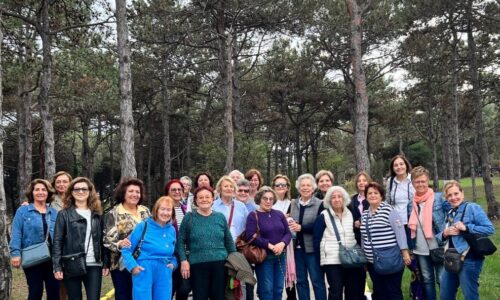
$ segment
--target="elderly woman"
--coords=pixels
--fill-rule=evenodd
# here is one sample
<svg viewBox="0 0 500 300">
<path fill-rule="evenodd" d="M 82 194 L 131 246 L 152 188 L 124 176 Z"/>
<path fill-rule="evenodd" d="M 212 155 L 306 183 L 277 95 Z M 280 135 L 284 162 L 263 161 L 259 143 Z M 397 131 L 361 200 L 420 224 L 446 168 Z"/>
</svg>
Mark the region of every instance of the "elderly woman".
<svg viewBox="0 0 500 300">
<path fill-rule="evenodd" d="M 51 206 L 55 208 L 58 211 L 62 210 L 64 205 L 63 204 L 62 199 L 69 185 L 72 180 L 72 178 L 70 174 L 64 171 L 59 171 L 53 176 L 51 184 L 55 188 L 56 192 L 54 196 L 54 200 L 52 201 Z"/>
<path fill-rule="evenodd" d="M 314 252 L 313 243 L 313 234 L 314 224 L 318 216 L 323 209 L 322 201 L 313 196 L 313 194 L 317 187 L 314 177 L 310 174 L 301 174 L 296 181 L 296 187 L 300 196 L 292 202 L 291 216 L 294 220 L 288 224 L 291 231 L 296 233 L 295 249 L 294 253 L 296 266 L 297 280 L 297 292 L 300 300 L 309 300 L 310 298 L 308 275 L 310 275 L 316 300 L 326 299 L 326 291 L 323 272 Z"/>
<path fill-rule="evenodd" d="M 109 262 L 103 246 L 103 225 L 101 203 L 98 197 L 94 186 L 88 178 L 78 177 L 71 182 L 63 198 L 64 208 L 58 215 L 54 232 L 53 258 L 54 274 L 56 279 L 63 280 L 68 294 L 68 299 L 82 300 L 82 282 L 84 285 L 87 299 L 100 300 L 102 276 L 109 275 Z M 67 264 L 78 259 L 84 259 L 85 271 L 74 273 Z"/>
<path fill-rule="evenodd" d="M 237 182 L 236 199 L 244 203 L 249 213 L 255 211 L 257 208 L 257 206 L 252 198 L 251 200 L 249 194 L 250 190 L 250 182 L 244 178 Z"/>
<path fill-rule="evenodd" d="M 222 213 L 226 218 L 232 236 L 234 241 L 244 231 L 248 213 L 246 206 L 242 202 L 235 199 L 236 185 L 234 181 L 228 176 L 222 176 L 217 183 L 216 189 L 220 197 L 216 200 L 215 200 L 212 208 L 214 211 Z"/>
<path fill-rule="evenodd" d="M 456 299 L 457 287 L 461 287 L 465 299 L 470 300 L 480 299 L 478 291 L 480 273 L 484 262 L 484 256 L 477 256 L 470 248 L 464 237 L 464 233 L 476 233 L 488 236 L 495 234 L 495 228 L 481 207 L 475 203 L 465 202 L 463 190 L 458 181 L 449 181 L 443 188 L 445 196 L 452 209 L 448 212 L 447 222 L 444 230 L 437 235 L 438 240 L 446 242 L 446 248 L 452 248 L 462 255 L 463 261 L 463 267 L 457 275 L 444 270 L 441 279 L 440 294 L 441 300 L 447 300 Z"/>
<path fill-rule="evenodd" d="M 255 198 L 255 195 L 260 188 L 263 184 L 263 179 L 262 175 L 260 171 L 256 169 L 249 169 L 245 174 L 245 179 L 247 179 L 250 183 L 250 198 L 253 199 Z"/>
<path fill-rule="evenodd" d="M 137 224 L 150 216 L 150 210 L 146 207 L 141 205 L 145 198 L 144 186 L 141 180 L 134 178 L 123 179 L 116 189 L 115 194 L 115 200 L 118 204 L 110 210 L 104 217 L 105 227 L 105 235 L 104 246 L 109 249 L 111 256 L 111 275 L 115 291 L 115 300 L 128 300 L 132 299 L 132 278 L 130 273 L 121 262 L 121 252 L 122 248 L 129 248 L 131 244 L 128 238 L 130 234 Z"/>
<path fill-rule="evenodd" d="M 46 241 L 51 244 L 54 237 L 54 227 L 57 215 L 57 211 L 48 204 L 52 201 L 54 191 L 49 182 L 43 179 L 35 179 L 30 184 L 27 190 L 26 194 L 29 204 L 19 207 L 14 217 L 12 227 L 12 238 L 9 245 L 10 249 L 11 265 L 16 268 L 20 267 L 22 263 L 22 255 L 23 249 Z M 52 263 L 49 259 L 48 261 L 28 267 L 23 267 L 28 287 L 28 299 L 38 300 L 42 298 L 44 287 L 45 284 L 47 299 L 50 300 L 59 299 L 59 283 L 54 277 L 53 272 Z"/>
<path fill-rule="evenodd" d="M 187 202 L 192 203 L 193 194 L 191 192 L 192 185 L 192 181 L 190 177 L 186 176 L 182 176 L 180 179 L 181 183 L 184 188 L 182 199 L 182 205 L 184 205 L 187 209 Z"/>
<path fill-rule="evenodd" d="M 282 212 L 272 208 L 276 200 L 276 194 L 270 187 L 264 186 L 256 193 L 255 201 L 260 206 L 256 211 L 248 216 L 246 228 L 246 240 L 251 240 L 253 235 L 259 230 L 259 235 L 252 243 L 256 246 L 262 248 L 267 249 L 267 259 L 261 263 L 255 266 L 258 284 L 257 288 L 257 292 L 259 299 L 272 299 L 277 300 L 282 298 L 284 283 L 285 257 L 285 248 L 289 243 L 291 239 L 291 234 L 289 230 L 287 220 Z"/>
<path fill-rule="evenodd" d="M 333 184 L 334 180 L 334 176 L 332 172 L 327 170 L 320 170 L 316 175 L 315 177 L 318 188 L 318 190 L 315 195 L 315 197 L 319 199 L 323 199 L 327 191 Z"/>
<path fill-rule="evenodd" d="M 421 271 L 424 287 L 424 295 L 426 300 L 432 300 L 436 299 L 436 282 L 438 283 L 443 271 L 443 261 L 437 262 L 432 260 L 430 254 L 431 250 L 436 249 L 440 247 L 435 235 L 443 230 L 445 221 L 445 214 L 444 203 L 441 193 L 435 193 L 429 186 L 429 180 L 430 174 L 428 170 L 420 166 L 413 169 L 411 173 L 412 183 L 415 189 L 415 194 L 413 200 L 413 207 L 408 224 L 414 244 L 413 254 L 415 254 Z"/>
<path fill-rule="evenodd" d="M 236 169 L 230 172 L 229 172 L 228 176 L 236 183 L 237 183 L 241 180 L 245 178 L 244 174 L 238 170 L 237 171 Z"/>
<path fill-rule="evenodd" d="M 177 267 L 177 262 L 174 255 L 176 239 L 176 233 L 171 221 L 173 210 L 174 200 L 168 196 L 163 196 L 157 200 L 152 209 L 152 217 L 140 223 L 135 227 L 130 236 L 131 247 L 122 249 L 125 266 L 132 273 L 133 283 L 133 299 L 139 299 L 170 300 L 172 293 L 171 287 L 172 275 L 173 270 Z M 133 254 L 136 247 L 140 247 L 140 252 L 139 256 L 134 258 Z"/>
<path fill-rule="evenodd" d="M 223 214 L 212 210 L 212 206 L 214 201 L 214 192 L 210 187 L 202 186 L 195 190 L 194 195 L 194 200 L 198 210 L 191 212 L 186 215 L 180 227 L 178 241 L 176 247 L 181 263 L 181 273 L 183 278 L 190 278 L 194 299 L 207 300 L 205 299 L 220 300 L 224 300 L 225 276 L 225 271 L 224 267 L 225 261 L 229 253 L 237 251 L 228 226 L 227 221 Z"/>
<path fill-rule="evenodd" d="M 388 299 L 395 300 L 402 300 L 403 296 L 401 288 L 401 284 L 404 267 L 395 269 L 389 274 L 378 271 L 374 268 L 375 251 L 383 251 L 391 247 L 398 247 L 402 257 L 395 255 L 394 260 L 403 260 L 404 264 L 409 265 L 411 261 L 408 248 L 405 231 L 399 215 L 389 204 L 383 201 L 385 194 L 383 187 L 375 182 L 370 182 L 365 189 L 365 196 L 370 206 L 362 215 L 361 234 L 362 232 L 362 246 L 368 261 L 367 268 L 373 283 L 373 292 L 372 299 L 377 300 L 384 300 Z"/>
<path fill-rule="evenodd" d="M 339 243 L 348 248 L 351 248 L 357 244 L 354 233 L 353 228 L 354 223 L 352 214 L 347 207 L 351 201 L 345 189 L 339 186 L 333 186 L 328 189 L 323 201 L 325 209 L 319 216 L 316 221 L 314 231 L 314 240 L 315 252 L 319 253 L 321 266 L 325 272 L 329 286 L 328 300 L 342 300 L 345 294 L 345 299 L 354 300 L 358 299 L 364 300 L 365 277 L 365 272 L 364 267 L 348 268 L 342 266 L 339 253 L 340 250 Z M 336 233 L 336 232 L 338 232 L 338 239 Z"/>
</svg>

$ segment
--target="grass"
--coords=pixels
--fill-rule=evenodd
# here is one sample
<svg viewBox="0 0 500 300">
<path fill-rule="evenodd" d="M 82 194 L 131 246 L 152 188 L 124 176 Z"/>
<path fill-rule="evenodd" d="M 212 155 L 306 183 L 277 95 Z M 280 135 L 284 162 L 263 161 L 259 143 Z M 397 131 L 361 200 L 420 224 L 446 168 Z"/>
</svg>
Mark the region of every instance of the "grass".
<svg viewBox="0 0 500 300">
<path fill-rule="evenodd" d="M 480 277 L 480 283 L 479 292 L 482 300 L 495 300 L 500 299 L 500 249 L 496 253 L 486 258 Z M 22 271 L 18 269 L 13 269 L 13 289 L 11 299 L 16 300 L 27 299 L 28 292 L 24 275 Z M 481 178 L 477 178 L 476 181 L 478 198 L 476 202 L 486 209 L 486 203 L 484 195 L 484 186 Z M 472 199 L 472 184 L 470 178 L 465 178 L 460 181 L 464 189 L 466 199 Z M 403 292 L 406 299 L 410 300 L 409 294 L 410 272 L 406 269 L 403 279 Z M 497 247 L 500 247 L 500 219 L 494 222 L 496 228 L 496 232 L 492 239 Z M 103 278 L 102 293 L 104 295 L 113 288 L 110 276 Z M 500 177 L 494 177 L 493 182 L 495 189 L 495 198 L 500 202 Z M 463 296 L 459 290 L 458 299 L 463 300 Z M 440 182 L 440 187 L 443 187 L 443 182 Z"/>
</svg>

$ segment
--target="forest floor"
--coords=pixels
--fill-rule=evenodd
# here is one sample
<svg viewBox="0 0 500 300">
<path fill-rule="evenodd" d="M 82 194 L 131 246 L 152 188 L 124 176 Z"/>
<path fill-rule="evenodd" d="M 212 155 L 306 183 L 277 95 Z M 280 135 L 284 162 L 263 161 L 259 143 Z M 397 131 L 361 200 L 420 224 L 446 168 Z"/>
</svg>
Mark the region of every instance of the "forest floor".
<svg viewBox="0 0 500 300">
<path fill-rule="evenodd" d="M 496 253 L 486 258 L 480 278 L 480 296 L 482 300 L 495 300 L 500 299 L 500 249 Z M 23 272 L 19 269 L 13 269 L 13 276 L 12 295 L 11 299 L 16 300 L 27 299 L 28 290 Z M 477 202 L 486 210 L 486 202 L 484 196 L 483 180 L 479 177 L 476 181 L 477 187 Z M 472 199 L 472 186 L 470 177 L 460 180 L 465 192 L 466 199 Z M 403 293 L 406 300 L 410 300 L 409 294 L 410 272 L 406 269 L 403 279 Z M 103 278 L 102 292 L 102 296 L 106 295 L 113 287 L 110 276 Z M 493 220 L 497 231 L 492 238 L 495 244 L 500 248 L 500 220 Z M 500 177 L 494 177 L 493 180 L 496 200 L 500 202 Z M 457 299 L 463 299 L 460 290 Z M 440 187 L 444 186 L 441 181 Z M 371 286 L 370 281 L 367 285 Z"/>
</svg>

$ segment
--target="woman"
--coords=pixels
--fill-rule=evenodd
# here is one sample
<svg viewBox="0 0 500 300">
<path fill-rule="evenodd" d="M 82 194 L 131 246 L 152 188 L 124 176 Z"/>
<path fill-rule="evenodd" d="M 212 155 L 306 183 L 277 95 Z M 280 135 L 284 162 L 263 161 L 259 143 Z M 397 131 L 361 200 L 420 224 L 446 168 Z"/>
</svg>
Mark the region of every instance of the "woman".
<svg viewBox="0 0 500 300">
<path fill-rule="evenodd" d="M 365 196 L 369 204 L 369 209 L 363 212 L 361 228 L 362 238 L 362 246 L 368 261 L 367 268 L 373 283 L 373 290 L 372 299 L 377 300 L 403 300 L 401 284 L 404 268 L 397 270 L 390 274 L 382 274 L 376 271 L 373 264 L 374 260 L 374 248 L 380 249 L 392 246 L 398 246 L 401 252 L 403 258 L 404 264 L 409 265 L 411 261 L 408 249 L 404 227 L 398 213 L 387 203 L 383 201 L 385 192 L 381 185 L 375 182 L 369 182 L 365 189 Z"/>
<path fill-rule="evenodd" d="M 290 212 L 291 197 L 290 192 L 290 186 L 291 186 L 289 178 L 285 175 L 279 174 L 273 178 L 272 182 L 272 186 L 276 194 L 277 200 L 273 206 L 273 208 L 282 212 L 283 214 L 288 215 Z"/>
<path fill-rule="evenodd" d="M 72 180 L 72 178 L 70 174 L 64 171 L 59 171 L 53 176 L 51 184 L 55 188 L 56 194 L 54 195 L 54 199 L 51 203 L 51 206 L 55 208 L 58 211 L 62 210 L 64 205 L 63 204 L 62 199 L 69 185 Z"/>
<path fill-rule="evenodd" d="M 257 277 L 257 292 L 259 299 L 272 299 L 277 300 L 282 298 L 284 284 L 285 268 L 285 248 L 289 243 L 291 239 L 291 234 L 289 230 L 287 221 L 282 211 L 271 209 L 277 198 L 276 194 L 270 187 L 264 186 L 256 194 L 255 201 L 259 208 L 253 213 L 249 214 L 246 224 L 246 240 L 250 240 L 257 231 L 258 227 L 260 232 L 258 236 L 252 243 L 256 246 L 262 248 L 267 249 L 267 259 L 260 264 L 256 264 L 255 269 Z"/>
<path fill-rule="evenodd" d="M 353 195 L 351 199 L 351 202 L 348 206 L 353 216 L 354 224 L 354 232 L 356 240 L 361 245 L 361 234 L 360 230 L 361 220 L 361 216 L 364 211 L 368 209 L 369 205 L 365 197 L 365 189 L 367 184 L 372 181 L 370 176 L 366 172 L 362 171 L 355 176 L 354 181 L 356 186 L 357 194 Z"/>
<path fill-rule="evenodd" d="M 212 300 L 224 300 L 225 276 L 224 262 L 228 254 L 236 250 L 226 219 L 223 214 L 212 210 L 212 205 L 214 201 L 214 192 L 210 187 L 202 186 L 195 190 L 194 195 L 194 199 L 197 209 L 185 216 L 181 225 L 176 249 L 179 255 L 181 263 L 181 271 L 182 277 L 186 279 L 190 278 L 194 299 L 201 300 L 211 299 Z"/>
<path fill-rule="evenodd" d="M 407 226 L 409 214 L 412 210 L 412 202 L 415 190 L 411 182 L 411 166 L 408 160 L 402 155 L 397 155 L 392 158 L 390 165 L 391 176 L 387 184 L 387 193 L 385 200 L 394 207 L 404 225 Z M 409 233 L 406 227 L 407 236 Z"/>
<path fill-rule="evenodd" d="M 447 243 L 446 248 L 453 248 L 459 253 L 463 254 L 463 265 L 461 270 L 457 275 L 444 270 L 441 279 L 440 294 L 441 300 L 448 300 L 455 299 L 458 287 L 462 288 L 463 295 L 466 300 L 474 300 L 479 299 L 479 294 L 478 290 L 480 273 L 484 262 L 484 257 L 475 256 L 463 236 L 464 232 L 473 233 L 480 233 L 488 236 L 495 234 L 495 228 L 481 207 L 477 204 L 464 201 L 464 195 L 463 190 L 458 182 L 452 180 L 445 184 L 444 189 L 444 195 L 451 207 L 447 217 L 448 221 L 444 230 L 437 235 L 438 240 Z"/>
<path fill-rule="evenodd" d="M 246 207 L 248 212 L 250 213 L 256 210 L 257 206 L 252 198 L 251 200 L 249 196 L 250 188 L 250 182 L 244 178 L 237 182 L 236 199 L 243 203 Z"/>
<path fill-rule="evenodd" d="M 136 225 L 150 216 L 149 209 L 141 204 L 145 197 L 143 181 L 135 178 L 129 178 L 123 180 L 116 189 L 115 194 L 115 200 L 117 205 L 110 210 L 104 217 L 105 225 L 105 247 L 109 249 L 111 258 L 111 275 L 115 292 L 115 300 L 128 300 L 132 299 L 132 279 L 131 275 L 125 268 L 121 260 L 121 249 L 131 247 L 128 237 Z"/>
<path fill-rule="evenodd" d="M 226 219 L 232 236 L 234 241 L 244 231 L 248 213 L 246 206 L 240 201 L 236 201 L 235 197 L 236 189 L 236 183 L 228 176 L 222 176 L 216 184 L 216 189 L 220 197 L 214 201 L 212 208 L 214 211 L 222 213 Z"/>
<path fill-rule="evenodd" d="M 194 181 L 194 188 L 195 190 L 200 187 L 202 186 L 209 187 L 212 189 L 214 188 L 214 182 L 213 178 L 209 172 L 201 172 L 196 175 Z M 190 202 L 188 198 L 187 207 L 187 211 L 190 212 L 197 208 L 195 204 L 194 205 L 194 200 L 192 197 Z"/>
<path fill-rule="evenodd" d="M 249 169 L 245 174 L 245 179 L 247 179 L 250 183 L 250 199 L 254 199 L 257 192 L 263 184 L 263 179 L 262 175 L 260 171 L 256 169 Z"/>
<path fill-rule="evenodd" d="M 329 300 L 342 300 L 345 294 L 345 299 L 354 300 L 364 300 L 365 276 L 365 272 L 364 267 L 352 268 L 346 268 L 341 265 L 339 251 L 339 241 L 335 232 L 334 225 L 334 221 L 342 245 L 346 247 L 351 248 L 357 244 L 353 229 L 353 215 L 347 207 L 351 201 L 345 189 L 339 186 L 333 186 L 328 189 L 323 202 L 325 208 L 316 220 L 314 231 L 314 240 L 315 252 L 319 253 L 321 266 L 325 272 L 329 286 L 328 297 Z"/>
<path fill-rule="evenodd" d="M 192 183 L 192 179 L 187 176 L 182 176 L 180 179 L 181 183 L 184 188 L 182 199 L 182 203 L 187 209 L 187 202 L 192 203 L 193 194 L 191 193 Z"/>
<path fill-rule="evenodd" d="M 238 170 L 234 169 L 236 170 L 230 171 L 228 175 L 235 183 L 237 183 L 241 180 L 245 178 L 243 173 Z"/>
<path fill-rule="evenodd" d="M 103 225 L 101 204 L 94 187 L 88 178 L 78 177 L 71 182 L 63 198 L 64 209 L 59 212 L 56 223 L 54 232 L 53 259 L 54 275 L 57 280 L 63 280 L 69 299 L 82 300 L 82 283 L 85 285 L 86 299 L 100 300 L 102 276 L 109 275 L 109 262 L 105 253 L 103 243 Z M 70 260 L 79 258 L 82 253 L 85 261 L 85 274 L 71 274 L 66 265 Z"/>
<path fill-rule="evenodd" d="M 333 184 L 334 180 L 334 176 L 332 172 L 327 170 L 320 170 L 316 175 L 315 177 L 318 188 L 317 193 L 316 191 L 315 197 L 321 200 L 323 199 L 327 191 Z"/>
<path fill-rule="evenodd" d="M 445 211 L 443 208 L 443 201 L 440 193 L 435 193 L 429 186 L 429 171 L 423 167 L 420 166 L 413 169 L 411 175 L 413 185 L 415 189 L 415 194 L 413 200 L 412 211 L 409 219 L 408 226 L 410 230 L 414 246 L 413 252 L 416 256 L 420 269 L 424 287 L 424 295 L 426 300 L 432 300 L 436 299 L 436 290 L 435 286 L 442 274 L 443 269 L 443 262 L 437 263 L 432 260 L 430 254 L 430 250 L 441 247 L 436 239 L 435 234 L 441 232 L 444 227 L 445 217 Z"/>
<path fill-rule="evenodd" d="M 127 270 L 132 274 L 133 288 L 133 299 L 141 299 L 170 300 L 172 295 L 172 272 L 177 266 L 177 262 L 174 255 L 176 239 L 176 233 L 171 221 L 173 212 L 174 200 L 168 196 L 163 196 L 157 200 L 152 209 L 152 217 L 140 223 L 135 227 L 130 236 L 131 247 L 122 249 L 122 253 Z M 140 252 L 139 256 L 134 258 L 133 253 L 140 246 Z"/>
<path fill-rule="evenodd" d="M 35 179 L 30 184 L 27 190 L 26 194 L 29 204 L 19 207 L 13 219 L 12 232 L 12 238 L 9 245 L 10 249 L 11 265 L 16 268 L 20 267 L 22 263 L 21 251 L 30 246 L 41 243 L 47 240 L 50 246 L 54 237 L 54 227 L 57 215 L 57 211 L 49 205 L 55 192 L 48 181 L 41 179 Z M 23 268 L 28 286 L 28 300 L 41 300 L 45 284 L 47 299 L 50 300 L 59 299 L 59 282 L 54 278 L 52 264 L 51 260 L 34 266 Z"/>
<path fill-rule="evenodd" d="M 297 278 L 297 291 L 299 300 L 309 300 L 310 298 L 308 275 L 310 275 L 316 300 L 322 300 L 326 299 L 326 291 L 323 273 L 314 251 L 313 244 L 313 238 L 314 224 L 317 217 L 323 209 L 322 201 L 313 196 L 313 194 L 317 187 L 314 177 L 310 174 L 301 174 L 296 181 L 296 187 L 300 195 L 299 198 L 292 202 L 291 215 L 293 219 L 288 225 L 292 233 L 296 233 L 296 238 L 295 242 L 296 246 L 294 253 L 295 259 Z"/>
</svg>

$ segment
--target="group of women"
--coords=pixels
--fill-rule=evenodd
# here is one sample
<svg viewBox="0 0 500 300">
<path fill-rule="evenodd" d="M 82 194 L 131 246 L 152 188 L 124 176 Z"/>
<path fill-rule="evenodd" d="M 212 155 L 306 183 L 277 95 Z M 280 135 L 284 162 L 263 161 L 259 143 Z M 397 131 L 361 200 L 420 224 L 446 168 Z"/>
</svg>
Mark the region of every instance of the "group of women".
<svg viewBox="0 0 500 300">
<path fill-rule="evenodd" d="M 41 179 L 32 181 L 27 193 L 29 204 L 18 209 L 14 218 L 10 247 L 12 266 L 20 267 L 23 249 L 46 240 L 51 245 L 52 261 L 23 269 L 29 288 L 29 299 L 41 299 L 44 283 L 48 299 L 58 299 L 65 293 L 69 299 L 82 299 L 81 284 L 85 286 L 87 299 L 100 299 L 101 278 L 110 272 L 115 290 L 115 299 L 187 299 L 191 291 L 194 299 L 225 299 L 225 291 L 229 284 L 225 268 L 226 260 L 231 253 L 236 252 L 235 241 L 238 236 L 265 250 L 267 258 L 251 267 L 257 278 L 257 294 L 260 299 L 282 299 L 285 286 L 288 299 L 310 299 L 312 285 L 315 299 L 363 299 L 367 271 L 373 284 L 372 299 L 403 299 L 401 284 L 405 265 L 410 265 L 414 255 L 421 271 L 425 300 L 437 299 L 436 284 L 440 286 L 440 299 L 455 299 L 459 285 L 466 299 L 479 299 L 478 282 L 484 258 L 473 254 L 464 238 L 464 232 L 488 235 L 494 234 L 494 227 L 478 204 L 465 202 L 461 185 L 455 181 L 447 182 L 441 195 L 429 188 L 429 172 L 421 166 L 413 169 L 405 157 L 398 155 L 391 160 L 391 175 L 385 187 L 373 181 L 366 172 L 359 172 L 354 179 L 357 192 L 352 198 L 342 186 L 333 186 L 334 178 L 330 171 L 322 170 L 317 175 L 301 174 L 295 184 L 299 197 L 291 199 L 291 183 L 288 177 L 280 174 L 274 177 L 270 187 L 264 186 L 261 173 L 254 168 L 244 174 L 236 170 L 221 178 L 214 187 L 213 177 L 207 172 L 199 173 L 192 182 L 189 177 L 170 180 L 165 186 L 164 195 L 156 201 L 151 211 L 142 205 L 145 195 L 143 182 L 134 178 L 122 180 L 115 192 L 116 205 L 103 216 L 96 190 L 90 180 L 80 177 L 73 180 L 69 174 L 60 171 L 54 178 L 53 184 Z M 454 249 L 463 255 L 463 268 L 458 274 L 444 270 L 442 262 L 432 259 L 431 253 L 440 248 Z M 348 266 L 341 259 L 341 251 L 360 246 L 367 261 L 365 265 Z M 78 256 L 85 256 L 85 273 L 68 277 L 68 261 Z M 389 252 L 397 264 L 389 270 L 380 268 L 380 258 Z M 253 299 L 253 286 L 246 285 L 245 299 Z M 60 293 L 60 282 L 64 283 L 64 292 Z M 61 175 L 67 183 L 58 184 Z"/>
</svg>

